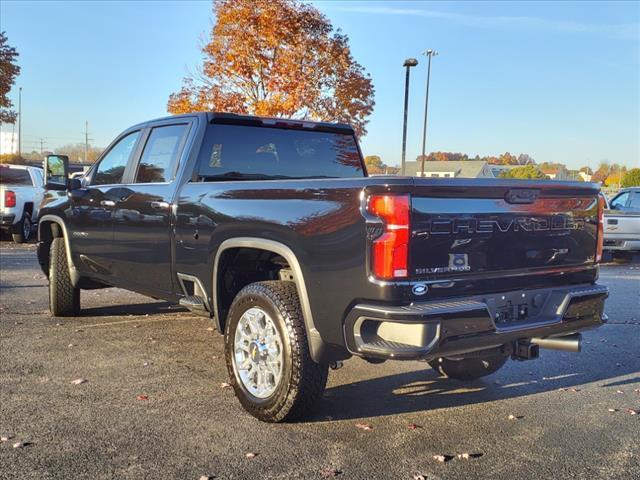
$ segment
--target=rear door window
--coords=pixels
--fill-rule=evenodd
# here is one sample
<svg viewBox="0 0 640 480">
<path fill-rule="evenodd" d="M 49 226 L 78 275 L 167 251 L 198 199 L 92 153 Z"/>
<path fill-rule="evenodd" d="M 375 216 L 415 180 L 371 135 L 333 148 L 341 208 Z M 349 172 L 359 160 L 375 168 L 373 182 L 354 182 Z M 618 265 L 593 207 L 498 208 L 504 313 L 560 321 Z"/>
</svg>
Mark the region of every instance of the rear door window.
<svg viewBox="0 0 640 480">
<path fill-rule="evenodd" d="M 21 169 L 13 168 L 2 166 L 0 169 L 0 184 L 9 185 L 27 185 L 31 186 L 32 182 L 27 170 Z"/>
<path fill-rule="evenodd" d="M 184 144 L 188 130 L 188 124 L 180 124 L 154 127 L 151 131 L 143 151 L 136 173 L 135 183 L 151 183 L 168 182 L 173 180 L 175 170 L 177 165 L 178 157 Z"/>
<path fill-rule="evenodd" d="M 198 173 L 201 179 L 256 179 L 299 178 L 343 178 L 364 176 L 359 150 L 353 135 L 329 132 L 263 127 L 216 124 L 209 125 L 200 155 Z"/>
<path fill-rule="evenodd" d="M 629 209 L 634 211 L 635 212 L 640 212 L 640 192 L 634 192 L 629 205 Z"/>
<path fill-rule="evenodd" d="M 109 185 L 122 183 L 122 179 L 124 174 L 125 169 L 133 152 L 138 139 L 140 135 L 140 130 L 129 134 L 124 137 L 103 157 L 98 166 L 92 180 L 92 185 Z"/>
</svg>

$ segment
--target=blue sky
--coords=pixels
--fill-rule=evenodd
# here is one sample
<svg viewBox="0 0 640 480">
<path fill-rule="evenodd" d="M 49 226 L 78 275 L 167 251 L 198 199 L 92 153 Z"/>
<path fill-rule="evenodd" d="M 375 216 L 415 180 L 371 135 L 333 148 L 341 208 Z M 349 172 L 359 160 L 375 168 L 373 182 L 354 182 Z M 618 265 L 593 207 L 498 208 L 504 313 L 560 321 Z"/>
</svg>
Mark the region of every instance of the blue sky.
<svg viewBox="0 0 640 480">
<path fill-rule="evenodd" d="M 372 76 L 376 90 L 376 107 L 362 142 L 364 154 L 378 154 L 390 165 L 400 160 L 404 71 L 401 64 L 406 57 L 417 57 L 421 64 L 412 71 L 407 159 L 414 159 L 420 150 L 427 63 L 419 52 L 432 47 L 441 53 L 432 63 L 428 150 L 458 151 L 470 154 L 528 153 L 538 161 L 558 161 L 574 167 L 606 160 L 640 167 L 640 2 L 538 2 L 357 2 L 315 1 L 315 5 L 349 36 L 353 55 Z M 133 123 L 165 115 L 168 95 L 180 88 L 182 78 L 202 61 L 198 44 L 207 37 L 213 20 L 210 1 L 72 2 L 32 2 L 4 0 L 0 3 L 0 27 L 19 51 L 22 70 L 17 85 L 23 87 L 23 150 L 31 151 L 43 136 L 48 148 L 83 139 L 84 121 L 88 119 L 95 146 L 106 146 L 115 135 Z M 10 96 L 17 100 L 17 87 Z"/>
</svg>

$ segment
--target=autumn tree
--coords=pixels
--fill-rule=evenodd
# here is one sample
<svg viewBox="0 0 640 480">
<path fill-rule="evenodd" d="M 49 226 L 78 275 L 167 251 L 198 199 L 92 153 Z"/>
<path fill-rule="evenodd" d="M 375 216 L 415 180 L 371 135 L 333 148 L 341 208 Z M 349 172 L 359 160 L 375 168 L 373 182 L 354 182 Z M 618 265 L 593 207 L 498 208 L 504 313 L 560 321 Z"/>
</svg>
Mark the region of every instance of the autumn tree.
<svg viewBox="0 0 640 480">
<path fill-rule="evenodd" d="M 364 160 L 369 174 L 381 174 L 385 173 L 385 169 L 386 165 L 382 161 L 381 157 L 377 155 L 371 155 L 369 156 L 365 156 Z"/>
<path fill-rule="evenodd" d="M 522 166 L 518 166 L 504 171 L 500 173 L 500 178 L 523 179 L 548 179 L 548 177 L 541 172 L 535 165 L 526 165 Z"/>
<path fill-rule="evenodd" d="M 295 0 L 214 0 L 213 9 L 216 22 L 212 29 L 209 42 L 202 48 L 204 62 L 199 74 L 185 78 L 181 90 L 169 96 L 168 111 L 175 114 L 196 111 L 222 111 L 235 113 L 349 123 L 360 136 L 366 133 L 365 125 L 374 105 L 374 90 L 371 78 L 352 56 L 346 35 L 333 28 L 329 20 L 314 6 Z"/>
<path fill-rule="evenodd" d="M 15 82 L 15 78 L 20 74 L 20 68 L 17 64 L 16 60 L 19 55 L 15 48 L 8 45 L 8 40 L 5 32 L 0 32 L 0 123 L 7 123 L 14 124 L 17 118 L 17 113 L 10 108 L 14 105 L 8 97 L 10 91 Z"/>
<path fill-rule="evenodd" d="M 640 186 L 640 168 L 632 168 L 626 172 L 622 180 L 621 186 L 625 188 L 627 187 Z"/>
<path fill-rule="evenodd" d="M 85 143 L 73 143 L 61 146 L 55 149 L 55 153 L 69 156 L 70 162 L 84 163 L 85 159 Z M 91 164 L 95 162 L 98 157 L 101 153 L 103 149 L 89 146 L 87 153 L 87 163 Z"/>
</svg>

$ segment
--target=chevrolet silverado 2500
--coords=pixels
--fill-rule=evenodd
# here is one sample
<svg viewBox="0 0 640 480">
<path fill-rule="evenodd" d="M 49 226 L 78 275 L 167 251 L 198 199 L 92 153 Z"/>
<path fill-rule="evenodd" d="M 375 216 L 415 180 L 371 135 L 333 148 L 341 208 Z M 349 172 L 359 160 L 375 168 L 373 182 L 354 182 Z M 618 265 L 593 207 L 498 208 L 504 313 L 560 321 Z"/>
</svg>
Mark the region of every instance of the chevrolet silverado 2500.
<svg viewBox="0 0 640 480">
<path fill-rule="evenodd" d="M 368 177 L 353 130 L 346 125 L 272 119 L 213 113 L 198 113 L 151 121 L 127 129 L 111 144 L 81 181 L 58 175 L 66 169 L 66 158 L 51 156 L 45 162 L 48 189 L 41 209 L 38 260 L 49 281 L 51 313 L 65 317 L 79 314 L 81 290 L 115 286 L 171 301 L 210 317 L 223 335 L 230 381 L 243 408 L 261 420 L 275 422 L 305 417 L 323 394 L 329 368 L 354 355 L 375 363 L 391 359 L 423 359 L 441 374 L 461 380 L 478 378 L 498 370 L 508 359 L 535 359 L 540 347 L 578 350 L 580 331 L 602 325 L 607 288 L 596 283 L 602 247 L 603 204 L 594 184 L 540 181 Z"/>
</svg>

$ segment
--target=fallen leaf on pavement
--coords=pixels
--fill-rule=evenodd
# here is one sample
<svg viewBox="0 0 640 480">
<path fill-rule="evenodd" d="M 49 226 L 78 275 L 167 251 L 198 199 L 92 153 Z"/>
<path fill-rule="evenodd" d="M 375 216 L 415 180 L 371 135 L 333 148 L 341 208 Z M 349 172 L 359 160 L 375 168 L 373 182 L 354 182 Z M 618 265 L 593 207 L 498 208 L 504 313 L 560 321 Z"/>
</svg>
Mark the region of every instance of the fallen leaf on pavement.
<svg viewBox="0 0 640 480">
<path fill-rule="evenodd" d="M 12 439 L 14 437 L 11 435 L 3 435 L 0 439 L 1 442 L 6 442 Z"/>
<path fill-rule="evenodd" d="M 231 388 L 231 386 L 230 384 L 226 382 L 223 382 L 220 384 L 220 388 L 223 389 Z"/>
<path fill-rule="evenodd" d="M 524 416 L 520 415 L 516 415 L 510 414 L 508 417 L 508 419 L 513 421 L 518 420 L 524 418 Z"/>
<path fill-rule="evenodd" d="M 245 454 L 245 457 L 250 459 L 251 458 L 255 458 L 258 454 L 254 452 L 249 452 Z"/>
<path fill-rule="evenodd" d="M 612 412 L 617 412 L 618 410 L 614 408 L 609 408 L 608 411 L 614 413 Z"/>
<path fill-rule="evenodd" d="M 479 458 L 484 455 L 482 454 L 484 453 L 461 453 L 463 454 L 458 454 L 457 457 L 459 459 L 464 459 L 466 460 Z"/>
<path fill-rule="evenodd" d="M 434 460 L 435 460 L 441 463 L 444 463 L 449 461 L 454 457 L 451 455 L 435 455 L 433 456 Z"/>
<path fill-rule="evenodd" d="M 332 467 L 325 467 L 320 470 L 320 474 L 322 478 L 332 478 L 337 476 L 341 474 L 343 472 L 342 471 Z"/>
<path fill-rule="evenodd" d="M 14 449 L 23 448 L 30 445 L 30 443 L 28 442 L 18 441 L 20 442 L 16 442 L 12 445 Z"/>
<path fill-rule="evenodd" d="M 209 327 L 208 326 L 207 331 L 214 331 L 214 328 L 213 327 Z"/>
<path fill-rule="evenodd" d="M 414 423 L 410 423 L 408 426 L 408 429 L 413 430 L 414 430 L 422 428 L 422 426 Z"/>
<path fill-rule="evenodd" d="M 633 409 L 629 408 L 626 408 L 625 411 L 631 415 L 638 415 L 636 414 L 640 413 L 640 410 Z"/>
<path fill-rule="evenodd" d="M 369 424 L 360 423 L 356 423 L 355 426 L 357 428 L 367 431 L 373 430 L 373 427 Z"/>
<path fill-rule="evenodd" d="M 198 479 L 201 480 L 211 480 L 215 478 L 215 477 L 207 475 L 203 475 Z"/>
<path fill-rule="evenodd" d="M 618 394 L 622 394 L 625 393 L 621 390 L 617 390 L 616 393 Z"/>
<path fill-rule="evenodd" d="M 420 474 L 414 474 L 413 476 L 413 480 L 426 480 L 426 477 L 424 475 Z"/>
<path fill-rule="evenodd" d="M 87 380 L 82 378 L 78 378 L 80 379 L 73 380 L 71 383 L 74 385 L 79 385 L 83 384 L 87 382 Z"/>
<path fill-rule="evenodd" d="M 143 395 L 137 395 L 136 399 L 140 401 L 145 401 L 149 399 L 148 395 L 141 394 Z"/>
</svg>

